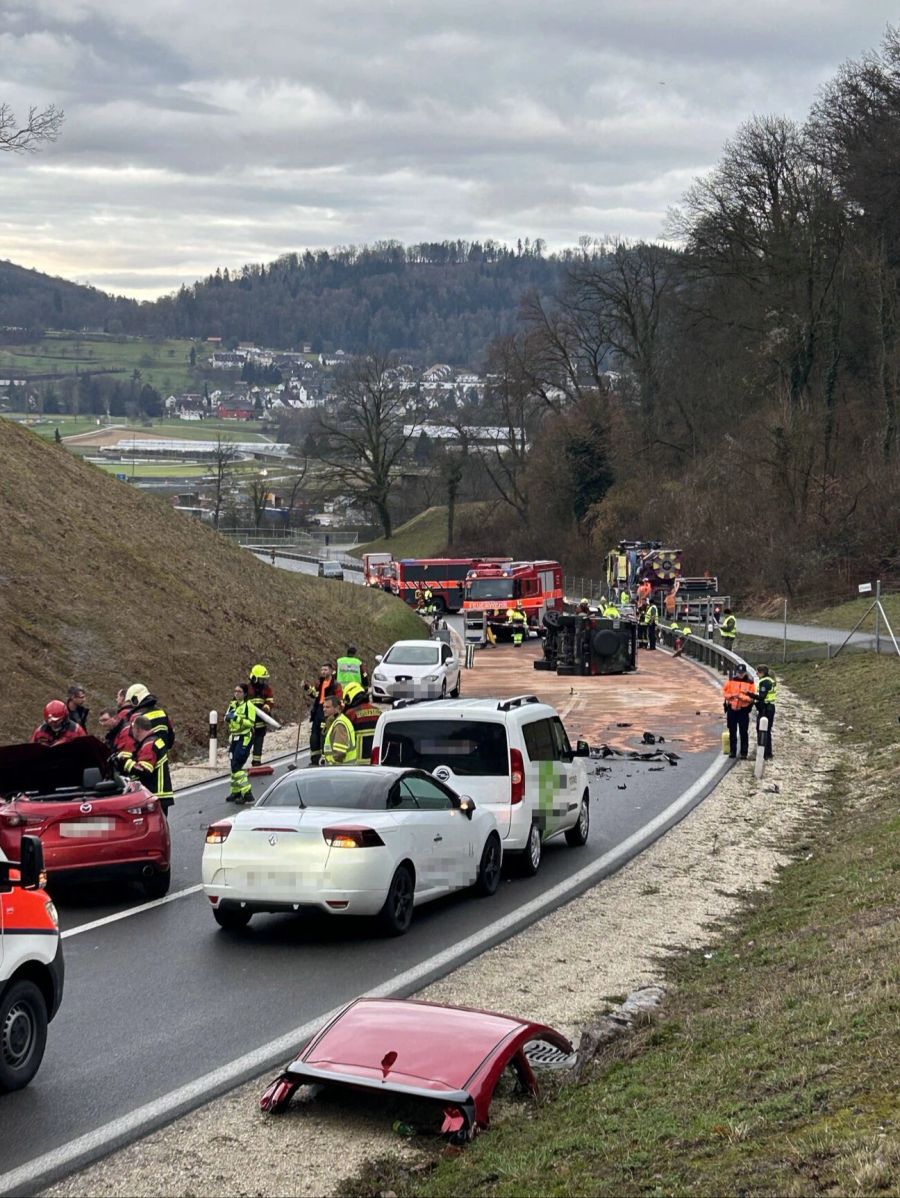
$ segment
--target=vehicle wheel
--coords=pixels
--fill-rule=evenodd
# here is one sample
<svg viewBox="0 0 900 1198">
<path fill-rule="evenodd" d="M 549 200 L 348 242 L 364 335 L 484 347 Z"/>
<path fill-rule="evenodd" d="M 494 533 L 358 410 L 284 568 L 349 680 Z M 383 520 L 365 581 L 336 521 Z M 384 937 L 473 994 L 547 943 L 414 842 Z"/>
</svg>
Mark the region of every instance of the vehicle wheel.
<svg viewBox="0 0 900 1198">
<path fill-rule="evenodd" d="M 213 910 L 214 919 L 221 928 L 231 931 L 240 930 L 248 925 L 253 914 L 248 908 L 240 907 L 221 907 Z"/>
<path fill-rule="evenodd" d="M 40 990 L 33 982 L 23 979 L 12 984 L 0 1002 L 0 1092 L 18 1090 L 27 1085 L 36 1073 L 43 1057 L 46 1043 L 48 1019 L 46 1003 Z"/>
<path fill-rule="evenodd" d="M 461 679 L 462 675 L 460 670 L 457 676 L 457 683 L 455 688 L 451 690 L 450 695 L 452 698 L 456 698 L 460 697 L 461 691 Z"/>
<path fill-rule="evenodd" d="M 568 845 L 572 847 L 580 847 L 585 845 L 588 839 L 590 824 L 589 797 L 586 793 L 582 799 L 577 824 L 565 832 L 565 838 Z"/>
<path fill-rule="evenodd" d="M 443 680 L 441 689 L 440 698 L 444 701 L 447 697 L 447 686 L 446 679 Z"/>
<path fill-rule="evenodd" d="M 142 879 L 142 883 L 145 895 L 148 900 L 155 900 L 164 897 L 169 891 L 171 879 L 171 870 L 167 870 L 155 872 L 150 878 Z"/>
<path fill-rule="evenodd" d="M 542 857 L 542 841 L 540 829 L 537 823 L 533 823 L 530 829 L 527 843 L 524 852 L 520 854 L 520 872 L 525 876 L 535 876 L 538 872 Z"/>
<path fill-rule="evenodd" d="M 382 932 L 391 936 L 401 936 L 407 932 L 412 920 L 415 888 L 413 876 L 407 866 L 401 864 L 395 872 L 384 904 L 377 918 Z"/>
<path fill-rule="evenodd" d="M 482 854 L 475 886 L 476 892 L 483 896 L 491 896 L 496 893 L 500 881 L 502 861 L 502 849 L 500 840 L 496 833 L 491 833 L 486 842 Z"/>
</svg>

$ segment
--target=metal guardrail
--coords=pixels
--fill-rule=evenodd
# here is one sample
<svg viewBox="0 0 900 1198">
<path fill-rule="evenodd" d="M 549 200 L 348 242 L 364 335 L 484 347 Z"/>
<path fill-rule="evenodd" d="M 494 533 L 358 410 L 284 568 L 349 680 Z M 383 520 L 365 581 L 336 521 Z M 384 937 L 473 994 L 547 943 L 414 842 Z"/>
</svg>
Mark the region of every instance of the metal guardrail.
<svg viewBox="0 0 900 1198">
<path fill-rule="evenodd" d="M 292 545 L 299 548 L 333 548 L 344 551 L 359 544 L 358 533 L 353 530 L 315 530 L 283 529 L 269 527 L 251 528 L 220 528 L 216 530 L 222 535 L 238 541 L 243 544 L 279 544 Z"/>
<path fill-rule="evenodd" d="M 335 561 L 346 569 L 361 573 L 363 569 L 363 561 L 332 547 L 319 549 L 314 552 L 305 552 L 299 549 L 281 547 L 275 543 L 249 543 L 242 543 L 242 547 L 261 554 L 270 554 L 274 557 L 281 557 L 293 560 L 310 562 L 314 564 L 324 560 Z"/>
<path fill-rule="evenodd" d="M 691 633 L 683 647 L 682 655 L 697 660 L 723 674 L 730 674 L 738 663 L 746 665 L 748 674 L 755 682 L 758 677 L 757 671 L 740 655 L 705 637 Z M 680 630 L 673 629 L 661 623 L 658 627 L 658 637 L 662 643 L 673 649 L 676 638 L 682 639 Z"/>
</svg>

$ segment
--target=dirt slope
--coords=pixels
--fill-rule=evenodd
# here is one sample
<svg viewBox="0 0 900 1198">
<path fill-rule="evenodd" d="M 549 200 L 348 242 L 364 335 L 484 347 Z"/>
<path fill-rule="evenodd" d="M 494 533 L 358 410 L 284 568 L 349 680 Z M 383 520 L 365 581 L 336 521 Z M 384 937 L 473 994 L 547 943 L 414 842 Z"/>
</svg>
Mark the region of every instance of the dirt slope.
<svg viewBox="0 0 900 1198">
<path fill-rule="evenodd" d="M 29 737 L 48 698 L 62 697 L 71 681 L 86 685 L 92 713 L 113 700 L 117 687 L 141 680 L 158 696 L 175 720 L 181 751 L 204 738 L 209 709 L 224 710 L 234 685 L 256 661 L 266 662 L 272 674 L 280 719 L 296 718 L 301 709 L 301 682 L 325 658 L 334 658 L 352 639 L 368 661 L 396 637 L 418 635 L 422 624 L 401 602 L 380 592 L 283 572 L 259 561 L 157 499 L 116 481 L 59 447 L 5 421 L 0 421 L 0 623 L 2 630 L 4 685 L 0 691 L 0 742 L 9 743 Z"/>
</svg>

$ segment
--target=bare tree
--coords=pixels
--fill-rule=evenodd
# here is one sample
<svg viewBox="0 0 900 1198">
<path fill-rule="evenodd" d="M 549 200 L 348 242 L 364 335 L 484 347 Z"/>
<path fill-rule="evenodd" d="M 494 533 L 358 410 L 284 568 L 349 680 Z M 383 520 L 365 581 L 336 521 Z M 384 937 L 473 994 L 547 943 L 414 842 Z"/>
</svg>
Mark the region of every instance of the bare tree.
<svg viewBox="0 0 900 1198">
<path fill-rule="evenodd" d="M 35 152 L 42 143 L 56 141 L 64 121 L 64 111 L 53 103 L 42 110 L 34 106 L 29 108 L 27 117 L 21 124 L 16 118 L 14 113 L 8 104 L 2 103 L 0 107 L 0 152 L 17 153 Z"/>
<path fill-rule="evenodd" d="M 213 518 L 213 526 L 218 530 L 225 493 L 225 483 L 231 467 L 236 461 L 238 457 L 238 451 L 235 443 L 222 437 L 220 432 L 217 436 L 215 448 L 212 455 L 213 475 L 213 495 L 214 499 Z"/>
<path fill-rule="evenodd" d="M 392 376 L 390 359 L 376 353 L 352 360 L 337 377 L 333 399 L 319 414 L 309 444 L 310 454 L 333 470 L 339 478 L 341 491 L 374 509 L 386 538 L 393 534 L 389 502 L 399 475 L 399 467 L 410 441 L 419 430 L 420 412 L 416 401 L 407 399 Z"/>
<path fill-rule="evenodd" d="M 270 485 L 267 477 L 263 473 L 252 477 L 245 487 L 252 514 L 255 529 L 259 530 L 266 509 Z"/>
<path fill-rule="evenodd" d="M 545 401 L 535 391 L 527 357 L 527 338 L 507 337 L 494 342 L 488 354 L 488 386 L 485 402 L 486 410 L 496 422 L 497 434 L 493 441 L 479 445 L 478 452 L 486 472 L 501 499 L 512 509 L 523 524 L 528 522 L 528 494 L 524 480 L 530 437 L 537 429 Z"/>
<path fill-rule="evenodd" d="M 297 501 L 306 479 L 309 471 L 309 457 L 305 455 L 298 464 L 295 471 L 291 476 L 291 481 L 288 493 L 287 526 L 291 526 Z"/>
</svg>

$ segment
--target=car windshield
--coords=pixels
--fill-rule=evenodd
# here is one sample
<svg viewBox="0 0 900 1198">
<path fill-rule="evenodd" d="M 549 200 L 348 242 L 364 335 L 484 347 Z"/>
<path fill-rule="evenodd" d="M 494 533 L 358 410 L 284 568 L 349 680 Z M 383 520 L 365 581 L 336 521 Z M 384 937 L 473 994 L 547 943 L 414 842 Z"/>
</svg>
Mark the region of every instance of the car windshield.
<svg viewBox="0 0 900 1198">
<path fill-rule="evenodd" d="M 463 720 L 396 720 L 385 727 L 380 761 L 385 765 L 416 768 L 431 772 L 439 765 L 448 766 L 456 776 L 506 776 L 510 770 L 505 727 L 500 723 Z"/>
<path fill-rule="evenodd" d="M 389 787 L 383 778 L 361 769 L 353 774 L 336 773 L 326 770 L 310 770 L 296 771 L 276 784 L 260 799 L 259 806 L 371 810 L 385 810 Z"/>
<path fill-rule="evenodd" d="M 385 663 L 393 665 L 427 665 L 436 664 L 439 660 L 439 649 L 432 645 L 396 645 L 391 648 L 383 659 Z"/>
<path fill-rule="evenodd" d="M 325 563 L 322 567 L 324 573 L 336 573 L 340 571 L 340 565 L 337 563 Z"/>
<path fill-rule="evenodd" d="M 514 598 L 514 579 L 508 578 L 499 578 L 485 579 L 475 579 L 470 582 L 468 594 L 472 600 L 505 600 Z"/>
</svg>

